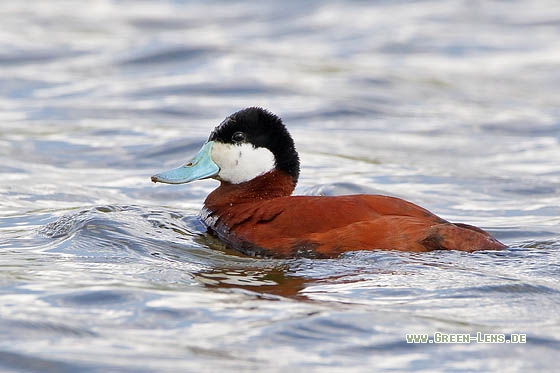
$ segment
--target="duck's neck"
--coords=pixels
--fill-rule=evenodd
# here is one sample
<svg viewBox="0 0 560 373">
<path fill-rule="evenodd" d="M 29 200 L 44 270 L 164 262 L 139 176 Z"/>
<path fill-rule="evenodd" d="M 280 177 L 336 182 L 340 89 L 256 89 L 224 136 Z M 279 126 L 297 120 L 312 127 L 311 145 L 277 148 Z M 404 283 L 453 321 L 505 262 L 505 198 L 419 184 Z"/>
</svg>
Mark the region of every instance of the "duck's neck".
<svg viewBox="0 0 560 373">
<path fill-rule="evenodd" d="M 205 201 L 205 207 L 211 210 L 215 210 L 220 207 L 229 206 L 236 204 L 276 198 L 291 195 L 295 187 L 295 183 L 292 177 L 281 171 L 273 170 L 257 177 L 249 181 L 237 184 L 233 184 L 228 182 L 222 182 L 220 186 L 208 195 Z"/>
</svg>

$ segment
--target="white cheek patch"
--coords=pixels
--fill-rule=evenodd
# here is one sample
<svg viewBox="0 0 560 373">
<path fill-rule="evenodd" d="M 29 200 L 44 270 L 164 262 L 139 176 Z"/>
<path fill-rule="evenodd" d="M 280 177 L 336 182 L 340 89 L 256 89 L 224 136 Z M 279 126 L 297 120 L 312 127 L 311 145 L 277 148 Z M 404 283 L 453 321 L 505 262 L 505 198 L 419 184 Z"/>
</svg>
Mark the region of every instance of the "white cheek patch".
<svg viewBox="0 0 560 373">
<path fill-rule="evenodd" d="M 211 157 L 215 164 L 219 166 L 220 170 L 217 176 L 218 179 L 236 184 L 251 180 L 275 168 L 275 159 L 273 154 L 267 148 L 254 148 L 253 145 L 246 143 L 234 145 L 235 144 L 226 144 L 218 142 L 214 142 L 211 153 Z"/>
</svg>

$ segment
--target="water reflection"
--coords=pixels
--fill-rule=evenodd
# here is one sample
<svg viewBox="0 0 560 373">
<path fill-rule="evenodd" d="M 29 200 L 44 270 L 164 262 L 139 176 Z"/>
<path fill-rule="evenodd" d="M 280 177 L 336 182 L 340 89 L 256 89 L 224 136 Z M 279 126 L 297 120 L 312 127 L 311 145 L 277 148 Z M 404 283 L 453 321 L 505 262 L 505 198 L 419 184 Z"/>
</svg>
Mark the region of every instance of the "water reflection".
<svg viewBox="0 0 560 373">
<path fill-rule="evenodd" d="M 265 295 L 274 295 L 291 298 L 306 298 L 299 293 L 310 280 L 305 278 L 297 277 L 288 273 L 284 270 L 272 269 L 264 271 L 231 269 L 220 268 L 207 273 L 199 273 L 195 277 L 199 282 L 210 288 L 227 289 L 242 289 Z"/>
</svg>

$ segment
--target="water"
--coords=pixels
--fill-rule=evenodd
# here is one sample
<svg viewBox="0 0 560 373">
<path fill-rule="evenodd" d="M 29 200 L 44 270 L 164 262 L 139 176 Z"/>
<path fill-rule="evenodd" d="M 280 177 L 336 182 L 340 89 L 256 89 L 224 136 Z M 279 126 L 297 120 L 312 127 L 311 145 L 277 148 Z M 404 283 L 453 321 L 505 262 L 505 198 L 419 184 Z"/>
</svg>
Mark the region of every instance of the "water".
<svg viewBox="0 0 560 373">
<path fill-rule="evenodd" d="M 77 4 L 67 1 L 2 2 L 0 9 L 0 367 L 3 371 L 287 371 L 556 371 L 560 341 L 560 33 L 560 7 L 556 1 L 356 1 L 294 2 L 94 1 Z M 380 193 L 404 197 L 448 219 L 482 226 L 512 248 L 503 252 L 458 253 L 354 252 L 332 260 L 276 260 L 247 258 L 229 251 L 207 235 L 197 217 L 204 198 L 217 184 L 210 180 L 182 186 L 152 185 L 149 176 L 189 159 L 223 117 L 242 107 L 261 105 L 282 116 L 293 135 L 303 163 L 297 194 Z M 526 344 L 406 344 L 406 333 L 521 333 L 527 336 Z"/>
</svg>

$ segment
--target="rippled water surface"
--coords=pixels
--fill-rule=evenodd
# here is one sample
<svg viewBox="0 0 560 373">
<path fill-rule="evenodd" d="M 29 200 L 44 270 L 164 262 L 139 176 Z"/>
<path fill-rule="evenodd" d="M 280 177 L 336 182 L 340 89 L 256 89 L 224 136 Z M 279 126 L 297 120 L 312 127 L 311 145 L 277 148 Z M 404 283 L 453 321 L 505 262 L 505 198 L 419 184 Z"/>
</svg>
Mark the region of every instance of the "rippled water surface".
<svg viewBox="0 0 560 373">
<path fill-rule="evenodd" d="M 17 1 L 0 3 L 0 303 L 0 370 L 13 371 L 287 371 L 557 371 L 560 335 L 560 7 L 557 1 L 293 1 L 278 2 L 126 1 Z M 197 215 L 205 197 L 217 184 L 211 180 L 180 186 L 152 185 L 151 174 L 180 164 L 197 151 L 215 125 L 231 112 L 258 104 L 282 116 L 293 135 L 303 163 L 297 194 L 381 193 L 409 199 L 447 219 L 482 226 L 511 248 L 502 252 L 436 252 L 417 254 L 394 252 L 354 252 L 332 260 L 277 260 L 248 258 L 230 251 L 207 234 Z M 526 344 L 406 344 L 406 333 L 518 333 L 527 335 Z"/>
</svg>

